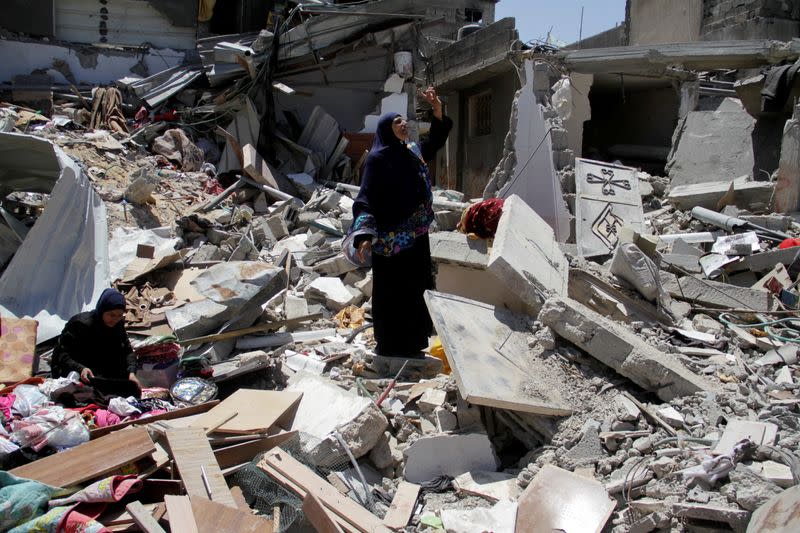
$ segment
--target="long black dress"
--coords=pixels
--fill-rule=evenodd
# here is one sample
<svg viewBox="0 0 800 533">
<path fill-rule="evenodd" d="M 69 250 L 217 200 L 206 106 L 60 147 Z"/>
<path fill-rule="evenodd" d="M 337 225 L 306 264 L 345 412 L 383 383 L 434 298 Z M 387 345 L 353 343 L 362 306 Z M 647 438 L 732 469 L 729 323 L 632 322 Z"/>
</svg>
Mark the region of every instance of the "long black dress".
<svg viewBox="0 0 800 533">
<path fill-rule="evenodd" d="M 390 112 L 379 119 L 375 141 L 366 161 L 360 190 L 353 207 L 354 220 L 352 232 L 370 227 L 376 235 L 373 239 L 373 280 L 372 311 L 378 355 L 406 357 L 417 355 L 426 346 L 432 330 L 432 323 L 423 296 L 425 290 L 433 289 L 433 280 L 428 228 L 433 219 L 430 176 L 425 161 L 431 160 L 446 141 L 453 122 L 447 117 L 433 120 L 428 140 L 418 144 L 400 142 L 391 129 L 392 122 L 398 115 Z"/>
</svg>

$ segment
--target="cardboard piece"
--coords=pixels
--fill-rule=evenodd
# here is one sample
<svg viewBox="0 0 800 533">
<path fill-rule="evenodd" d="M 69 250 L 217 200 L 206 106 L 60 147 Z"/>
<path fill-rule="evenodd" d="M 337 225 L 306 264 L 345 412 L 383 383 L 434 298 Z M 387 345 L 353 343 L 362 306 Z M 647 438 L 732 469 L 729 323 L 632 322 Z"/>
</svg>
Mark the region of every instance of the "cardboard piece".
<svg viewBox="0 0 800 533">
<path fill-rule="evenodd" d="M 519 498 L 516 525 L 516 531 L 564 531 L 601 532 L 616 505 L 600 482 L 588 479 L 551 465 L 545 465 L 534 478 Z"/>
<path fill-rule="evenodd" d="M 302 393 L 282 391 L 269 391 L 249 389 L 239 389 L 204 415 L 193 422 L 191 427 L 209 429 L 213 423 L 226 415 L 236 413 L 236 416 L 216 429 L 215 432 L 220 433 L 239 434 L 264 433 L 281 421 L 288 427 L 300 401 Z"/>
<path fill-rule="evenodd" d="M 199 533 L 192 510 L 191 502 L 188 496 L 182 496 L 166 495 L 164 501 L 166 505 L 170 527 L 171 531 L 179 531 L 182 533 Z"/>
<path fill-rule="evenodd" d="M 29 319 L 20 319 L 8 317 L 0 317 L 0 383 L 15 383 L 31 376 L 36 344 L 38 321 Z"/>
</svg>

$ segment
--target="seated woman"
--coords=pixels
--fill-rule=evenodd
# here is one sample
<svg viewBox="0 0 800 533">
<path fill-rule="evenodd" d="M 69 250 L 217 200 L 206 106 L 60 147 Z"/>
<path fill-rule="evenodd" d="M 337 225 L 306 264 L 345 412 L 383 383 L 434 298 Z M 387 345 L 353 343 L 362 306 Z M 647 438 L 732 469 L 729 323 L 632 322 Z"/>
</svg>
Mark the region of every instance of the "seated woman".
<svg viewBox="0 0 800 533">
<path fill-rule="evenodd" d="M 64 377 L 72 371 L 79 373 L 82 381 L 89 384 L 91 378 L 101 378 L 132 381 L 141 389 L 141 385 L 135 375 L 136 367 L 136 359 L 124 327 L 124 317 L 126 304 L 124 296 L 119 292 L 111 288 L 103 290 L 94 310 L 80 313 L 72 317 L 67 323 L 54 349 L 51 364 L 53 378 Z"/>
</svg>

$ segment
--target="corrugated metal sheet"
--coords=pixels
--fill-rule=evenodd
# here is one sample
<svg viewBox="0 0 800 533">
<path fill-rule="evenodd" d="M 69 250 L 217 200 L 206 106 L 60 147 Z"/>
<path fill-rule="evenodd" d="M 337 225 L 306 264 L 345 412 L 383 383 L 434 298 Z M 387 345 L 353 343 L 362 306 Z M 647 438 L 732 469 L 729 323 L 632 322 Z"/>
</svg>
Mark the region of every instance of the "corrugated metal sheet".
<svg viewBox="0 0 800 533">
<path fill-rule="evenodd" d="M 164 16 L 143 0 L 116 0 L 103 3 L 98 0 L 60 0 L 56 2 L 55 23 L 56 39 L 81 43 L 105 43 L 137 46 L 147 43 L 157 48 L 190 49 L 195 47 L 196 28 L 176 27 Z"/>
</svg>

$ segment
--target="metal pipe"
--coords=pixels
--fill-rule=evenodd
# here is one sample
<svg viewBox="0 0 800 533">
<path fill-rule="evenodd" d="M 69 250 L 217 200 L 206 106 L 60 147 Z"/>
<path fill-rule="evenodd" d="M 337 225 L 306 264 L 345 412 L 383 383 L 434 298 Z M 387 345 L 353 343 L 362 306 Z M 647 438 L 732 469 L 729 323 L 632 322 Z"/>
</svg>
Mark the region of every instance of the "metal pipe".
<svg viewBox="0 0 800 533">
<path fill-rule="evenodd" d="M 250 178 L 245 176 L 241 176 L 241 179 L 247 184 L 257 188 L 268 194 L 274 198 L 280 200 L 300 200 L 295 197 L 279 190 L 262 184 L 258 183 Z"/>
</svg>

